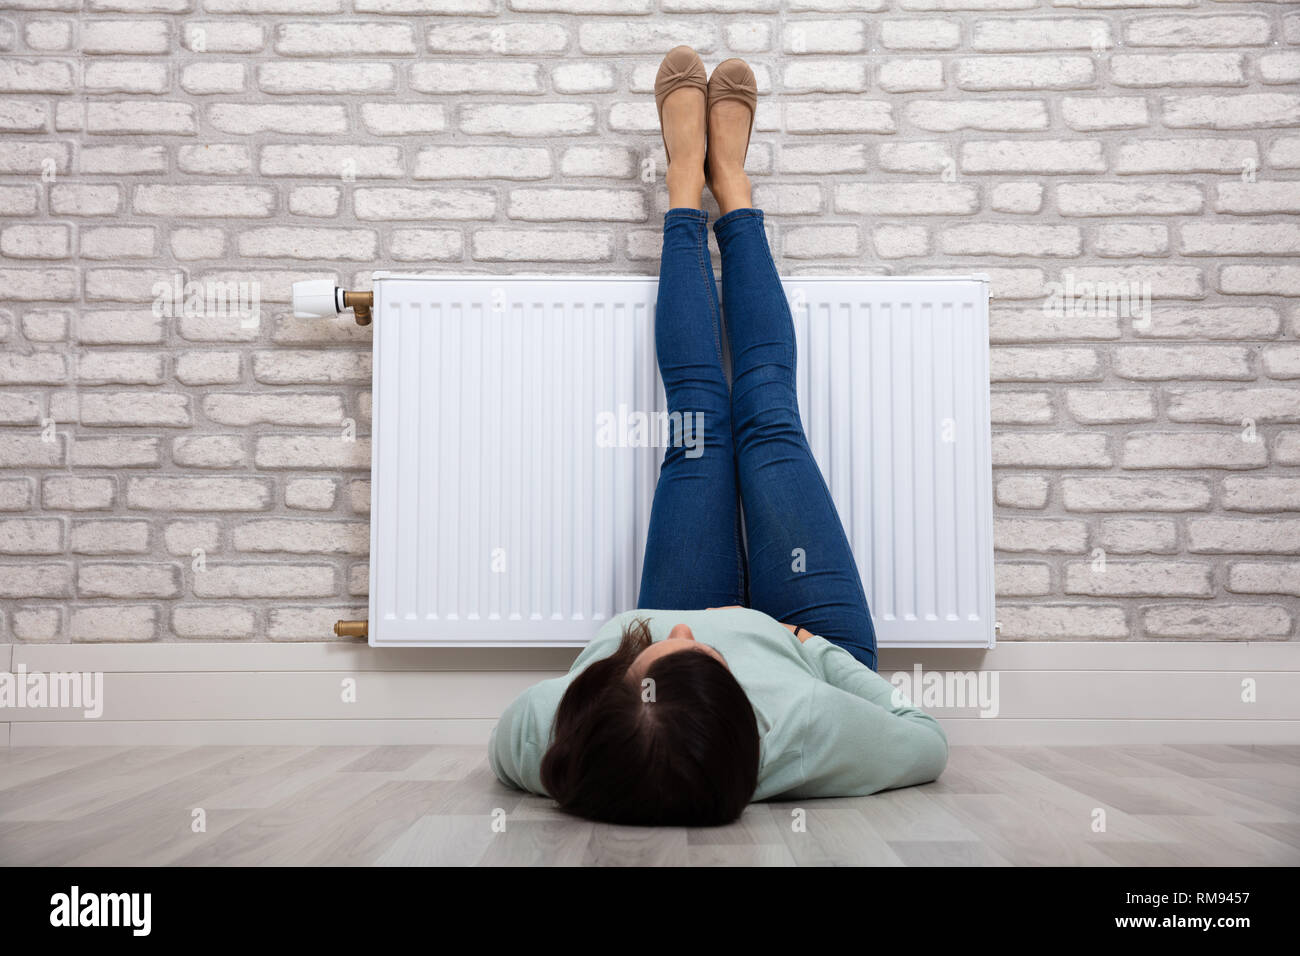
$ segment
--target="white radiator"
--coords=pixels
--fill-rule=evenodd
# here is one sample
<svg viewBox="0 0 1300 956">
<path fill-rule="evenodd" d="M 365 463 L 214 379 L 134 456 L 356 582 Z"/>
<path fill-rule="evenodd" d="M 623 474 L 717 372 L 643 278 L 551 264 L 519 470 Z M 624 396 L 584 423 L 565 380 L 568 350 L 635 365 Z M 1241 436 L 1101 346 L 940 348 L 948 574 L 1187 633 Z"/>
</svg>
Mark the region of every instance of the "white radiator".
<svg viewBox="0 0 1300 956">
<path fill-rule="evenodd" d="M 410 276 L 379 272 L 374 283 L 373 428 L 369 640 L 375 646 L 564 646 L 585 644 L 608 617 L 635 606 L 651 503 L 663 447 L 632 430 L 634 412 L 652 416 L 665 409 L 653 348 L 653 311 L 658 281 L 651 277 L 580 277 Z M 990 646 L 994 642 L 992 515 L 986 278 L 817 277 L 784 279 L 796 320 L 800 401 L 804 425 L 856 553 L 881 646 Z"/>
</svg>

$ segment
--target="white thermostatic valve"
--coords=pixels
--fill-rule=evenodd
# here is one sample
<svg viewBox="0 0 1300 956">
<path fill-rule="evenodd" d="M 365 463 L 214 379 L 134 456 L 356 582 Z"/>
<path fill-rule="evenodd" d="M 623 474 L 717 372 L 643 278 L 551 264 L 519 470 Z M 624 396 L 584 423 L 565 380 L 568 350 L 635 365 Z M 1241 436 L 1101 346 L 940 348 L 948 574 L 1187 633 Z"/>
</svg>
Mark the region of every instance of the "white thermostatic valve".
<svg viewBox="0 0 1300 956">
<path fill-rule="evenodd" d="M 295 318 L 328 318 L 333 317 L 342 311 L 341 292 L 332 279 L 319 279 L 293 282 L 292 300 Z"/>
</svg>

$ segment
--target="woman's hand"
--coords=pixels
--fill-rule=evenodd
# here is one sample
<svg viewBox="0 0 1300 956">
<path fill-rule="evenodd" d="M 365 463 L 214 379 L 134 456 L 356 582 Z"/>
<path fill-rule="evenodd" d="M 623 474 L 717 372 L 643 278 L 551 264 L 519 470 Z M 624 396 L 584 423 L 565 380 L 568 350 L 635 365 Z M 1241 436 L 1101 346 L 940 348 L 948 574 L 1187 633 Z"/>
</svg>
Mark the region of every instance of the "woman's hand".
<svg viewBox="0 0 1300 956">
<path fill-rule="evenodd" d="M 791 624 L 783 624 L 782 626 L 791 631 L 792 634 L 803 644 L 806 640 L 814 635 L 805 629 L 797 627 Z"/>
<path fill-rule="evenodd" d="M 791 632 L 800 643 L 805 643 L 807 639 L 815 635 L 803 628 L 790 624 L 783 624 L 781 625 Z M 706 610 L 715 610 L 741 608 L 744 606 L 738 605 L 732 605 L 728 606 L 706 608 Z"/>
</svg>

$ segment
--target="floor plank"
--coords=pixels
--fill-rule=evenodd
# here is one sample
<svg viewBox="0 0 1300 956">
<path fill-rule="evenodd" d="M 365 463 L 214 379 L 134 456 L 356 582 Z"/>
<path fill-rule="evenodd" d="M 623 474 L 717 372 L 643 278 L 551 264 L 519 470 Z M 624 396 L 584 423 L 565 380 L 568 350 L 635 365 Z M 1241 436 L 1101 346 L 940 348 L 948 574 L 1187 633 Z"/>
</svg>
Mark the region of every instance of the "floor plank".
<svg viewBox="0 0 1300 956">
<path fill-rule="evenodd" d="M 949 769 L 933 784 L 854 798 L 779 801 L 752 805 L 731 825 L 706 828 L 642 828 L 596 824 L 561 812 L 552 799 L 504 787 L 492 774 L 482 748 L 459 746 L 301 746 L 86 747 L 0 749 L 0 865 L 411 865 L 786 866 L 802 865 L 975 866 L 1036 865 L 1155 866 L 1300 864 L 1300 747 L 1212 745 L 1081 747 L 953 746 Z M 1095 827 L 1099 809 L 1105 811 L 1105 829 Z"/>
</svg>

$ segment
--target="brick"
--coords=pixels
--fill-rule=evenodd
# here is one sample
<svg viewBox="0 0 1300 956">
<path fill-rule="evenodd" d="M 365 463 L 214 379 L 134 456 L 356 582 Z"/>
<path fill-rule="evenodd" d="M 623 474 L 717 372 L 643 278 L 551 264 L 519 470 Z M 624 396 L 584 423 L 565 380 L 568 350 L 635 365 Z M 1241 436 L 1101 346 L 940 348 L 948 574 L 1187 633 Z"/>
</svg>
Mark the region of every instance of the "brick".
<svg viewBox="0 0 1300 956">
<path fill-rule="evenodd" d="M 140 352 L 95 351 L 81 356 L 76 369 L 76 380 L 79 384 L 94 385 L 161 385 L 165 380 L 163 356 L 156 353 Z"/>
<path fill-rule="evenodd" d="M 532 105 L 516 105 L 467 103 L 460 108 L 460 128 L 464 133 L 476 135 L 506 135 L 520 137 L 550 137 L 578 135 L 594 132 L 596 122 L 595 107 L 589 104 L 567 103 L 551 103 Z"/>
<path fill-rule="evenodd" d="M 469 93 L 494 93 L 513 94 L 542 93 L 544 89 L 541 68 L 535 63 L 504 63 L 497 61 L 473 62 L 438 61 L 418 63 L 412 66 L 409 81 L 412 89 L 419 92 L 438 94 Z"/>
<path fill-rule="evenodd" d="M 998 479 L 995 486 L 995 501 L 999 506 L 1026 509 L 1041 509 L 1047 506 L 1049 491 L 1049 485 L 1046 479 L 1039 476 L 1013 476 Z"/>
<path fill-rule="evenodd" d="M 328 511 L 334 508 L 337 498 L 338 483 L 331 479 L 299 479 L 286 482 L 285 493 L 285 505 L 290 508 L 315 511 Z"/>
<path fill-rule="evenodd" d="M 92 438 L 78 437 L 72 446 L 70 456 L 71 464 L 80 467 L 105 468 L 153 467 L 161 463 L 160 441 L 156 438 Z"/>
<path fill-rule="evenodd" d="M 569 220 L 643 222 L 649 217 L 644 204 L 644 193 L 631 190 L 550 188 L 521 188 L 510 190 L 506 214 L 512 219 L 545 222 Z"/>
<path fill-rule="evenodd" d="M 70 256 L 70 231 L 65 225 L 15 224 L 0 229 L 0 253 L 11 258 L 42 259 L 61 259 Z"/>
<path fill-rule="evenodd" d="M 1086 550 L 1088 542 L 1088 528 L 1084 521 L 1073 519 L 1043 518 L 994 518 L 994 545 L 996 550 L 1008 552 L 1051 552 L 1080 553 Z"/>
<path fill-rule="evenodd" d="M 1082 233 L 1075 226 L 1039 225 L 1003 223 L 972 223 L 944 229 L 939 232 L 940 250 L 947 255 L 1012 256 L 1047 256 L 1076 257 L 1082 252 Z"/>
<path fill-rule="evenodd" d="M 1233 47 L 1266 44 L 1272 32 L 1267 16 L 1253 16 L 1223 15 L 1219 16 L 1159 16 L 1130 19 L 1124 24 L 1124 38 L 1127 46 L 1176 47 Z"/>
<path fill-rule="evenodd" d="M 181 592 L 179 568 L 172 564 L 157 564 L 138 563 L 134 564 L 82 564 L 78 570 L 77 581 L 78 596 L 82 598 L 108 597 L 113 598 L 167 598 L 179 596 Z"/>
<path fill-rule="evenodd" d="M 1110 129 L 1134 129 L 1144 127 L 1150 122 L 1147 104 L 1141 97 L 1125 96 L 1121 97 L 1066 97 L 1061 100 L 1061 113 L 1067 126 L 1078 131 L 1094 131 Z"/>
<path fill-rule="evenodd" d="M 1172 128 L 1248 129 L 1300 125 L 1300 95 L 1277 93 L 1240 93 L 1232 95 L 1206 95 L 1192 96 L 1170 95 L 1163 98 L 1161 109 L 1165 125 Z"/>
<path fill-rule="evenodd" d="M 228 104 L 218 103 L 207 106 L 207 121 L 222 133 L 248 135 L 266 132 L 294 135 L 328 135 L 342 133 L 348 129 L 347 111 L 342 105 L 296 104 L 292 106 L 256 104 Z M 336 172 L 338 168 L 337 164 L 330 166 L 330 172 Z M 363 106 L 363 119 L 368 115 L 365 111 L 369 104 Z"/>
<path fill-rule="evenodd" d="M 273 499 L 270 481 L 261 478 L 227 477 L 160 477 L 130 477 L 127 482 L 127 504 L 129 508 L 162 511 L 260 511 L 270 508 Z"/>
<path fill-rule="evenodd" d="M 833 133 L 891 133 L 896 131 L 891 104 L 881 101 L 855 99 L 851 100 L 793 101 L 785 104 L 785 127 L 787 132 L 792 134 Z"/>
<path fill-rule="evenodd" d="M 1174 306 L 1152 310 L 1149 327 L 1138 331 L 1141 336 L 1156 338 L 1225 339 L 1234 340 L 1275 337 L 1281 329 L 1281 319 L 1276 310 L 1267 306 L 1221 307 Z"/>
<path fill-rule="evenodd" d="M 181 70 L 180 85 L 185 91 L 197 95 L 232 94 L 244 92 L 248 83 L 243 63 L 196 63 L 187 65 Z"/>
<path fill-rule="evenodd" d="M 345 440 L 339 435 L 296 435 L 292 436 L 261 436 L 256 440 L 255 463 L 260 468 L 274 469 L 283 468 L 310 468 L 314 469 L 357 468 L 368 467 L 371 456 L 369 440 Z"/>
<path fill-rule="evenodd" d="M 63 521 L 56 518 L 0 518 L 0 554 L 11 555 L 43 555 L 60 554 L 63 550 Z M 64 508 L 67 496 L 56 493 L 53 497 L 43 494 L 44 507 Z"/>
<path fill-rule="evenodd" d="M 1100 366 L 1096 350 L 1077 348 L 1046 349 L 1041 347 L 1025 348 L 993 347 L 990 356 L 990 381 L 995 382 L 1023 382 L 1096 380 L 1101 378 Z"/>
<path fill-rule="evenodd" d="M 1091 59 L 1079 56 L 1034 57 L 986 56 L 978 58 L 961 58 L 956 61 L 956 84 L 958 88 L 969 91 L 1075 89 L 1093 86 L 1096 81 L 1095 69 Z"/>
<path fill-rule="evenodd" d="M 430 52 L 438 54 L 468 54 L 502 56 L 527 55 L 547 55 L 565 52 L 569 45 L 569 33 L 560 23 L 543 21 L 488 24 L 436 24 L 430 27 L 427 34 L 427 47 Z M 579 29 L 584 31 L 595 24 L 585 24 Z M 599 52 L 586 49 L 584 42 L 584 53 Z"/>
<path fill-rule="evenodd" d="M 131 520 L 90 520 L 73 523 L 70 539 L 70 549 L 73 553 L 92 555 L 143 554 L 149 550 L 150 531 L 148 522 Z"/>
<path fill-rule="evenodd" d="M 253 53 L 261 51 L 265 44 L 265 33 L 261 24 L 250 21 L 219 21 L 187 22 L 181 32 L 182 45 L 191 52 L 211 53 Z"/>
<path fill-rule="evenodd" d="M 463 240 L 460 232 L 454 230 L 436 229 L 431 230 L 413 229 L 396 229 L 391 234 L 388 247 L 390 256 L 398 261 L 459 261 L 463 255 Z"/>
<path fill-rule="evenodd" d="M 258 64 L 256 73 L 258 86 L 263 92 L 276 95 L 303 94 L 321 95 L 340 94 L 369 94 L 393 91 L 396 86 L 396 71 L 392 65 L 385 63 L 362 63 L 353 61 L 346 63 L 289 62 L 270 62 Z"/>
<path fill-rule="evenodd" d="M 322 177 L 338 179 L 353 178 L 399 178 L 405 175 L 401 149 L 395 146 L 360 146 L 350 145 L 343 149 L 333 145 L 283 145 L 273 144 L 262 147 L 259 169 L 263 175 L 274 176 Z"/>
<path fill-rule="evenodd" d="M 238 436 L 218 436 L 204 435 L 180 437 L 173 441 L 172 460 L 176 465 L 186 468 L 201 468 L 222 469 L 238 467 L 247 464 L 248 458 L 243 439 Z"/>
<path fill-rule="evenodd" d="M 90 174 L 140 175 L 165 173 L 167 169 L 167 153 L 163 146 L 83 146 L 79 153 L 79 167 L 82 173 Z"/>
<path fill-rule="evenodd" d="M 261 218 L 270 216 L 274 209 L 274 193 L 266 187 L 230 185 L 160 185 L 136 186 L 132 199 L 132 207 L 137 214 L 171 217 L 228 217 Z"/>
<path fill-rule="evenodd" d="M 1000 183 L 994 187 L 990 195 L 990 206 L 994 211 L 1012 213 L 1032 214 L 1041 211 L 1043 198 L 1043 187 L 1040 183 L 1027 182 L 1017 183 Z"/>
<path fill-rule="evenodd" d="M 586 231 L 482 229 L 475 231 L 472 237 L 472 258 L 479 261 L 522 262 L 604 262 L 613 258 L 613 240 L 610 233 Z"/>
<path fill-rule="evenodd" d="M 1113 356 L 1114 371 L 1119 377 L 1143 380 L 1202 379 L 1214 380 L 1235 379 L 1246 380 L 1254 377 L 1250 359 L 1250 351 L 1244 348 L 1224 346 L 1126 346 L 1116 350 Z"/>
<path fill-rule="evenodd" d="M 960 42 L 960 25 L 957 21 L 933 19 L 915 19 L 911 20 L 885 20 L 880 23 L 880 37 L 882 46 L 888 49 L 913 50 L 955 50 Z"/>
<path fill-rule="evenodd" d="M 189 103 L 173 102 L 133 102 L 91 102 L 86 105 L 86 129 L 88 133 L 103 134 L 137 134 L 194 135 L 198 130 L 193 106 Z"/>
<path fill-rule="evenodd" d="M 738 54 L 764 52 L 771 48 L 771 31 L 768 23 L 756 21 L 726 23 L 724 29 L 726 46 L 733 52 Z"/>
<path fill-rule="evenodd" d="M 1086 640 L 1128 637 L 1129 629 L 1122 607 L 1090 604 L 1061 604 L 1017 606 L 999 603 L 996 610 L 1002 639 L 1046 640 L 1059 639 L 1081 639 Z"/>
<path fill-rule="evenodd" d="M 1174 554 L 1177 550 L 1177 531 L 1175 522 L 1170 519 L 1126 518 L 1106 519 L 1102 521 L 1098 541 L 1100 545 L 1106 552 L 1122 554 Z"/>
<path fill-rule="evenodd" d="M 877 257 L 887 259 L 928 255 L 930 251 L 930 241 L 928 231 L 922 226 L 881 226 L 872 229 L 872 241 Z"/>
<path fill-rule="evenodd" d="M 974 102 L 964 99 L 958 100 L 912 101 L 903 110 L 905 121 L 923 130 L 935 132 L 950 132 L 967 129 L 998 132 L 1003 131 L 1014 132 L 1048 129 L 1049 119 L 1045 103 L 1041 100 L 978 100 Z"/>
<path fill-rule="evenodd" d="M 98 94 L 119 93 L 142 93 L 163 94 L 169 90 L 169 79 L 166 65 L 148 61 L 113 60 L 88 62 L 84 67 L 82 82 L 87 91 Z"/>
<path fill-rule="evenodd" d="M 1290 266 L 1258 266 L 1235 265 L 1221 267 L 1218 290 L 1227 294 L 1253 294 L 1295 296 L 1300 295 L 1300 267 Z"/>
<path fill-rule="evenodd" d="M 834 208 L 837 213 L 885 216 L 932 215 L 967 215 L 976 212 L 979 207 L 978 192 L 973 185 L 954 183 L 918 183 L 890 182 L 886 183 L 843 183 L 836 185 L 834 192 Z"/>
<path fill-rule="evenodd" d="M 354 208 L 357 219 L 388 222 L 405 220 L 490 219 L 495 215 L 496 203 L 494 194 L 489 190 L 396 187 L 390 188 L 365 187 L 354 191 Z"/>
<path fill-rule="evenodd" d="M 566 177 L 591 177 L 625 179 L 632 178 L 637 170 L 637 156 L 631 150 L 620 147 L 577 146 L 565 149 L 560 162 L 560 175 Z M 550 158 L 544 151 L 533 163 L 534 169 L 540 171 L 543 167 L 543 156 L 545 173 L 538 176 L 517 176 L 504 178 L 545 178 L 550 176 Z"/>
<path fill-rule="evenodd" d="M 1066 405 L 1071 417 L 1083 424 L 1135 423 L 1154 420 L 1157 413 L 1154 394 L 1151 390 L 1135 389 L 1069 389 L 1066 393 Z"/>
<path fill-rule="evenodd" d="M 1234 562 L 1229 565 L 1228 571 L 1227 590 L 1235 593 L 1258 594 L 1283 594 L 1300 596 L 1300 563 L 1248 562 Z"/>
<path fill-rule="evenodd" d="M 1209 565 L 1186 562 L 1120 561 L 1107 560 L 1100 571 L 1091 561 L 1066 563 L 1063 592 L 1069 595 L 1085 595 L 1119 597 L 1210 597 L 1215 593 Z"/>
<path fill-rule="evenodd" d="M 1193 139 L 1145 140 L 1127 140 L 1115 148 L 1113 166 L 1115 172 L 1123 175 L 1136 174 L 1208 172 L 1213 173 L 1240 172 L 1245 165 L 1259 162 L 1258 146 L 1252 140 L 1234 139 L 1218 139 L 1208 140 L 1202 137 Z"/>
<path fill-rule="evenodd" d="M 240 256 L 250 258 L 300 259 L 313 261 L 327 259 L 370 261 L 375 257 L 378 247 L 378 234 L 369 229 L 334 229 L 298 227 L 267 227 L 245 230 L 239 234 L 238 247 Z"/>
<path fill-rule="evenodd" d="M 1229 183 L 1216 184 L 1215 211 L 1233 214 L 1249 215 L 1275 213 L 1300 213 L 1300 182 L 1281 182 Z"/>
<path fill-rule="evenodd" d="M 1091 433 L 1042 432 L 1024 433 L 1002 432 L 994 435 L 992 441 L 994 467 L 1018 467 L 1067 468 L 1110 467 L 1113 463 L 1107 435 Z"/>
<path fill-rule="evenodd" d="M 256 615 L 253 609 L 239 605 L 177 605 L 172 609 L 171 626 L 174 633 L 183 638 L 212 640 L 252 638 L 256 632 Z"/>
<path fill-rule="evenodd" d="M 612 92 L 618 88 L 618 74 L 610 64 L 600 63 L 579 62 L 559 65 L 551 69 L 551 86 L 557 93 L 570 94 Z"/>
<path fill-rule="evenodd" d="M 403 136 L 421 133 L 432 133 L 444 131 L 447 126 L 446 112 L 441 104 L 383 103 L 366 103 L 361 106 L 362 123 L 371 134 L 385 136 Z M 346 128 L 345 119 L 338 122 L 340 128 Z M 313 130 L 300 130 L 305 133 Z"/>
<path fill-rule="evenodd" d="M 968 173 L 1034 173 L 1057 174 L 1100 172 L 1106 168 L 1100 141 L 1057 141 L 1041 140 L 1029 141 L 1003 140 L 967 142 L 960 145 L 961 171 Z"/>
<path fill-rule="evenodd" d="M 335 594 L 335 573 L 333 567 L 321 565 L 293 565 L 281 563 L 265 564 L 209 565 L 205 571 L 194 576 L 193 593 L 198 598 L 285 598 L 330 597 Z"/>
<path fill-rule="evenodd" d="M 991 419 L 994 424 L 1042 424 L 1052 421 L 1054 417 L 1051 395 L 1045 392 L 1016 392 L 997 390 L 991 394 Z"/>
<path fill-rule="evenodd" d="M 1121 87 L 1194 86 L 1244 86 L 1247 81 L 1244 69 L 1244 57 L 1235 53 L 1180 53 L 1176 54 L 1129 54 L 1112 56 L 1109 63 L 1111 83 Z"/>
<path fill-rule="evenodd" d="M 1144 432 L 1125 435 L 1121 456 L 1121 467 L 1128 469 L 1200 469 L 1207 468 L 1246 469 L 1262 467 L 1268 462 L 1263 442 L 1257 441 L 1245 441 L 1236 433 L 1206 432 L 1180 432 L 1172 433 Z"/>
<path fill-rule="evenodd" d="M 273 46 L 276 53 L 282 56 L 331 57 L 379 56 L 410 54 L 417 52 L 414 30 L 410 24 L 369 22 L 352 23 L 308 22 L 277 23 L 274 30 Z"/>
<path fill-rule="evenodd" d="M 331 554 L 366 555 L 369 548 L 369 525 L 365 522 L 320 521 L 299 519 L 264 519 L 241 524 L 233 530 L 233 545 L 238 551 L 259 552 L 286 552 L 298 554 Z"/>
<path fill-rule="evenodd" d="M 787 258 L 802 259 L 815 259 L 854 256 L 859 255 L 860 243 L 857 225 L 841 226 L 805 226 L 792 228 L 785 233 L 781 251 Z"/>
<path fill-rule="evenodd" d="M 143 392 L 120 392 L 114 393 L 94 392 L 81 395 L 81 422 L 86 425 L 109 426 L 151 426 L 186 427 L 193 423 L 189 396 L 182 394 Z"/>
<path fill-rule="evenodd" d="M 75 607 L 71 612 L 70 634 L 74 642 L 136 642 L 151 641 L 156 637 L 159 614 L 158 606 L 115 604 L 108 606 Z"/>
<path fill-rule="evenodd" d="M 1174 638 L 1208 638 L 1217 640 L 1274 638 L 1289 636 L 1292 628 L 1291 614 L 1284 607 L 1273 605 L 1219 605 L 1212 606 L 1197 605 L 1187 606 L 1158 606 L 1145 609 L 1142 613 L 1142 626 L 1147 636 Z"/>
<path fill-rule="evenodd" d="M 194 557 L 196 551 L 204 555 L 208 552 L 219 550 L 221 535 L 219 523 L 208 521 L 171 521 L 166 524 L 163 535 L 165 549 L 169 554 Z"/>
<path fill-rule="evenodd" d="M 226 246 L 224 233 L 219 229 L 183 229 L 174 229 L 169 239 L 169 246 L 174 257 L 180 260 L 192 260 L 218 258 L 222 256 Z"/>
<path fill-rule="evenodd" d="M 267 394 L 217 393 L 204 396 L 201 406 L 203 415 L 217 424 L 234 427 L 249 427 L 259 425 L 296 426 L 317 425 L 326 426 L 341 425 L 344 416 L 342 403 L 339 395 L 319 394 L 286 394 L 278 391 Z"/>
<path fill-rule="evenodd" d="M 29 606 L 15 608 L 13 614 L 13 633 L 18 640 L 26 642 L 56 642 L 63 634 L 63 609 L 59 607 Z"/>
<path fill-rule="evenodd" d="M 870 86 L 866 63 L 847 63 L 841 60 L 811 61 L 796 61 L 785 64 L 782 73 L 782 85 L 787 93 L 838 93 L 865 92 Z"/>
<path fill-rule="evenodd" d="M 975 50 L 1001 52 L 1028 52 L 1079 49 L 1106 49 L 1113 45 L 1109 23 L 1099 18 L 1073 18 L 1059 16 L 1049 19 L 992 19 L 975 21 L 971 34 L 970 47 Z"/>
<path fill-rule="evenodd" d="M 1251 512 L 1300 511 L 1300 477 L 1250 477 L 1232 476 L 1224 479 L 1222 487 L 1222 504 L 1224 509 Z"/>
<path fill-rule="evenodd" d="M 105 260 L 117 258 L 151 258 L 155 256 L 157 241 L 154 227 L 129 227 L 93 227 L 83 228 L 80 233 L 80 254 L 82 258 Z"/>
<path fill-rule="evenodd" d="M 371 355 L 353 352 L 283 351 L 253 353 L 254 378 L 258 383 L 275 385 L 310 384 L 370 383 Z"/>
</svg>

